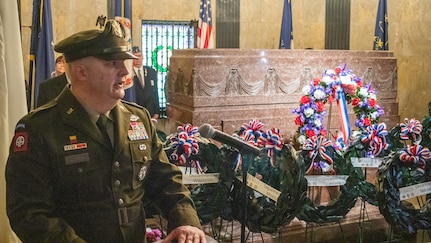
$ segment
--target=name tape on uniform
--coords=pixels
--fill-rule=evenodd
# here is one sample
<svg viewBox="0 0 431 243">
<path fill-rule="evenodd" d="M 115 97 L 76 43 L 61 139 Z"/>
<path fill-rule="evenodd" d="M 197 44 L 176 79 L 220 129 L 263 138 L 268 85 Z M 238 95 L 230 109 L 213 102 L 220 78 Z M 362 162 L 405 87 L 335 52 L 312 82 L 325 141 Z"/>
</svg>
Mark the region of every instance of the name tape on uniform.
<svg viewBox="0 0 431 243">
<path fill-rule="evenodd" d="M 359 157 L 361 158 L 355 157 L 351 157 L 351 162 L 354 167 L 363 168 L 378 168 L 382 162 L 383 160 L 383 158 L 373 158 Z"/>
<path fill-rule="evenodd" d="M 411 186 L 403 187 L 399 188 L 400 196 L 400 200 L 405 200 L 424 195 L 431 193 L 431 181 L 428 182 L 427 182 L 416 184 Z"/>
<path fill-rule="evenodd" d="M 348 175 L 306 175 L 305 178 L 306 178 L 308 182 L 308 186 L 338 186 L 346 184 L 346 181 L 348 177 Z"/>
<path fill-rule="evenodd" d="M 247 176 L 247 186 L 269 198 L 275 201 L 277 201 L 278 197 L 280 196 L 281 192 L 276 189 L 265 183 L 248 173 Z M 242 181 L 242 176 L 238 176 L 240 177 L 237 177 L 238 180 Z"/>
</svg>

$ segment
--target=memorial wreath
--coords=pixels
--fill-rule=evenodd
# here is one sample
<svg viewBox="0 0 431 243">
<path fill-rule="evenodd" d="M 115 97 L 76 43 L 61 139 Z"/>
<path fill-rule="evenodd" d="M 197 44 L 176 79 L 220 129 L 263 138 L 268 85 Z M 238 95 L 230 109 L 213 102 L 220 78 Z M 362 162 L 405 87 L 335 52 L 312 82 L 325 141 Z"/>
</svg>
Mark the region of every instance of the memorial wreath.
<svg viewBox="0 0 431 243">
<path fill-rule="evenodd" d="M 165 146 L 165 150 L 171 163 L 175 164 L 181 168 L 185 168 L 184 172 L 184 177 L 188 175 L 199 175 L 215 173 L 218 178 L 216 183 L 213 179 L 212 183 L 205 183 L 189 184 L 188 187 L 191 193 L 192 198 L 195 204 L 199 218 L 202 224 L 206 224 L 221 216 L 227 206 L 228 198 L 228 194 L 232 184 L 233 178 L 233 173 L 221 150 L 207 139 L 200 136 L 198 128 L 189 124 L 185 124 L 177 127 L 177 132 L 167 136 L 167 142 Z"/>
<path fill-rule="evenodd" d="M 307 202 L 298 218 L 310 222 L 323 223 L 336 221 L 344 217 L 355 204 L 358 196 L 372 196 L 375 190 L 373 185 L 365 181 L 362 170 L 354 168 L 351 163 L 346 161 L 345 154 L 350 142 L 350 124 L 348 120 L 347 105 L 351 103 L 357 119 L 355 125 L 362 131 L 375 124 L 380 116 L 384 114 L 383 109 L 377 105 L 375 93 L 370 85 L 363 86 L 361 79 L 344 66 L 331 70 L 325 70 L 323 78 L 316 78 L 302 89 L 303 95 L 300 100 L 300 107 L 293 110 L 297 116 L 294 123 L 298 126 L 297 133 L 297 140 L 301 146 L 300 158 L 308 166 L 307 175 L 348 175 L 346 183 L 340 186 L 339 195 L 324 206 L 316 206 L 311 199 L 307 197 Z M 327 114 L 325 104 L 331 104 L 335 98 L 340 118 L 341 131 L 334 135 L 335 143 L 328 139 L 328 132 L 324 125 L 324 119 Z M 359 155 L 361 150 L 354 143 L 352 149 L 348 150 L 348 156 Z M 363 149 L 368 150 L 369 142 L 367 146 L 362 143 Z"/>
<path fill-rule="evenodd" d="M 429 191 L 429 185 L 427 185 L 431 178 L 429 161 L 431 157 L 430 152 L 428 147 L 430 143 L 430 119 L 426 118 L 421 122 L 415 119 L 405 119 L 405 122 L 393 128 L 390 133 L 390 138 L 392 147 L 391 152 L 385 159 L 378 170 L 377 179 L 377 199 L 379 202 L 379 209 L 387 222 L 398 231 L 407 232 L 411 234 L 415 233 L 419 229 L 431 229 L 431 204 L 429 199 L 423 203 L 419 203 L 418 208 L 411 202 L 406 199 L 417 197 L 418 202 L 426 196 L 420 191 Z M 403 189 L 408 192 L 400 193 Z M 419 191 L 414 190 L 420 187 Z"/>
<path fill-rule="evenodd" d="M 307 185 L 304 177 L 305 169 L 304 165 L 297 158 L 297 153 L 291 145 L 283 143 L 279 129 L 273 128 L 266 132 L 262 130 L 263 123 L 253 120 L 248 123 L 244 123 L 240 130 L 235 133 L 238 138 L 260 148 L 263 152 L 257 156 L 250 154 L 241 154 L 237 151 L 225 146 L 224 147 L 227 156 L 232 162 L 234 166 L 234 170 L 237 176 L 231 191 L 233 217 L 242 223 L 245 223 L 248 229 L 252 232 L 276 233 L 296 216 L 305 202 Z M 250 174 L 247 180 L 246 197 L 246 222 L 242 222 L 243 202 L 243 186 L 241 178 L 243 173 Z M 244 167 L 248 171 L 242 171 Z M 259 192 L 259 187 L 263 189 Z"/>
</svg>

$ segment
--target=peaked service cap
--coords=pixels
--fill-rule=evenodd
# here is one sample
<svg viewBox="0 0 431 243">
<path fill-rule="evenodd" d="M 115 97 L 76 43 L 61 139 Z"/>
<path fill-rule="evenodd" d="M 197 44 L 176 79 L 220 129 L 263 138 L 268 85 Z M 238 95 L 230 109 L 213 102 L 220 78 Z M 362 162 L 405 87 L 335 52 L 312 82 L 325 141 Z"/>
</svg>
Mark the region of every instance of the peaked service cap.
<svg viewBox="0 0 431 243">
<path fill-rule="evenodd" d="M 108 20 L 103 31 L 98 29 L 82 31 L 74 34 L 60 41 L 54 47 L 55 52 L 63 53 L 67 63 L 84 57 L 91 56 L 106 60 L 113 60 L 136 59 L 137 57 L 131 53 L 128 43 L 125 38 L 125 30 L 123 25 L 119 22 L 115 20 Z"/>
</svg>

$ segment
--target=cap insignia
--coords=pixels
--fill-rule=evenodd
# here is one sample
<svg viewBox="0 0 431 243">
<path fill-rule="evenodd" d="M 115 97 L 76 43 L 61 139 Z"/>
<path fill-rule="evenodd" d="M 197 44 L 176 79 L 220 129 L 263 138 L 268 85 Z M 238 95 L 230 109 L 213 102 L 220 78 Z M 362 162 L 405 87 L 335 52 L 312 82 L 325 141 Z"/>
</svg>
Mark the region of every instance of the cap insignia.
<svg viewBox="0 0 431 243">
<path fill-rule="evenodd" d="M 120 25 L 117 21 L 112 21 L 112 28 L 115 35 L 120 38 L 124 38 L 123 31 Z"/>
</svg>

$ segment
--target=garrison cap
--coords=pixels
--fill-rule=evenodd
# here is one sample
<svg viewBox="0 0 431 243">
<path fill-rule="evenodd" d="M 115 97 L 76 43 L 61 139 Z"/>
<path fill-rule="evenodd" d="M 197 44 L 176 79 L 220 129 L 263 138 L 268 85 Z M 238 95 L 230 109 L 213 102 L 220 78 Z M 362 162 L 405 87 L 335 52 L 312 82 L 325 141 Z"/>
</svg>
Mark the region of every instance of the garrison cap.
<svg viewBox="0 0 431 243">
<path fill-rule="evenodd" d="M 55 52 L 63 53 L 67 63 L 84 57 L 91 56 L 107 60 L 113 60 L 136 59 L 137 57 L 130 52 L 129 45 L 125 38 L 125 33 L 124 26 L 119 22 L 115 20 L 108 20 L 103 31 L 98 29 L 82 31 L 74 34 L 57 43 L 54 48 Z"/>
</svg>

